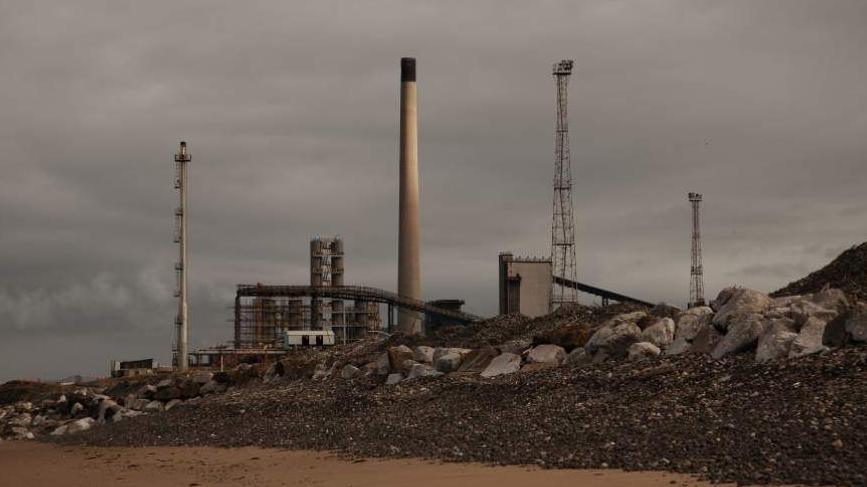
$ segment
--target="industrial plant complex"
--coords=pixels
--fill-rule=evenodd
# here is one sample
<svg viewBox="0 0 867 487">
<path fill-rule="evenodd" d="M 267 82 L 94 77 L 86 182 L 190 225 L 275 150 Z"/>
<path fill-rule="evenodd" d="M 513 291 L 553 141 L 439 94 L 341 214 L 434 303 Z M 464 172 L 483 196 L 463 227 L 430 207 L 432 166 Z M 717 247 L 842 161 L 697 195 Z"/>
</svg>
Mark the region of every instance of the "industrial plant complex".
<svg viewBox="0 0 867 487">
<path fill-rule="evenodd" d="M 309 239 L 309 282 L 302 284 L 238 284 L 231 319 L 234 335 L 225 345 L 189 350 L 188 297 L 187 183 L 191 155 L 186 142 L 181 142 L 175 157 L 175 186 L 179 195 L 179 205 L 175 213 L 179 260 L 176 264 L 178 309 L 172 362 L 181 372 L 190 367 L 232 367 L 242 363 L 269 363 L 298 348 L 321 347 L 350 343 L 376 334 L 422 335 L 442 327 L 478 322 L 482 318 L 463 311 L 464 300 L 459 297 L 425 302 L 422 296 L 418 139 L 418 97 L 416 58 L 402 58 L 400 62 L 399 119 L 399 219 L 397 245 L 397 292 L 346 283 L 344 279 L 347 257 L 344 239 L 338 236 L 327 237 L 316 235 Z M 572 197 L 572 176 L 569 144 L 567 87 L 574 61 L 564 60 L 554 64 L 552 72 L 556 88 L 553 205 L 549 255 L 518 257 L 510 251 L 500 251 L 498 258 L 499 313 L 539 317 L 563 307 L 578 303 L 579 292 L 598 297 L 603 307 L 612 301 L 642 305 L 652 305 L 645 301 L 577 281 L 576 244 Z M 693 247 L 689 302 L 693 305 L 703 305 L 702 274 L 698 205 L 702 195 L 688 193 L 693 209 Z"/>
</svg>

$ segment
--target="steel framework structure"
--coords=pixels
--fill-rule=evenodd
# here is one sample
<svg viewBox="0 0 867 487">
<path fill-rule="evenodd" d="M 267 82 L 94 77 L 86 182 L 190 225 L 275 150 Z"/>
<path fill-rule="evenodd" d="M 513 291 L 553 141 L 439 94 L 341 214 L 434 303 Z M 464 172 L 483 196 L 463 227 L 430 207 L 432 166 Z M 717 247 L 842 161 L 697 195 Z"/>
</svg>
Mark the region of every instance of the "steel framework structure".
<svg viewBox="0 0 867 487">
<path fill-rule="evenodd" d="M 705 305 L 703 282 L 703 272 L 700 227 L 700 204 L 702 200 L 702 194 L 689 192 L 688 197 L 692 207 L 692 237 L 691 260 L 690 292 L 688 303 L 688 308 Z"/>
<path fill-rule="evenodd" d="M 299 285 L 269 285 L 257 284 L 253 285 L 239 284 L 237 288 L 236 299 L 242 297 L 281 297 L 288 298 L 311 297 L 334 299 L 353 300 L 357 302 L 380 303 L 401 309 L 405 309 L 450 320 L 459 323 L 468 323 L 482 321 L 481 317 L 461 311 L 450 310 L 419 300 L 399 295 L 395 293 L 372 287 L 347 285 L 338 287 L 322 287 Z"/>
<path fill-rule="evenodd" d="M 573 213 L 571 163 L 568 132 L 567 97 L 567 85 L 573 66 L 573 60 L 563 60 L 553 65 L 553 74 L 556 84 L 555 160 L 555 166 L 553 182 L 554 193 L 553 202 L 553 215 L 551 245 L 551 259 L 553 276 L 576 282 L 576 262 L 574 218 Z M 555 309 L 565 304 L 577 302 L 577 290 L 573 287 L 554 285 L 551 294 L 551 309 Z"/>
<path fill-rule="evenodd" d="M 174 241 L 179 245 L 179 259 L 175 265 L 177 285 L 175 295 L 178 299 L 178 310 L 175 322 L 176 329 L 175 350 L 176 367 L 181 371 L 186 371 L 189 363 L 188 354 L 188 318 L 187 295 L 188 284 L 187 265 L 187 228 L 186 221 L 187 199 L 187 166 L 191 159 L 186 143 L 181 140 L 178 153 L 174 156 L 175 166 L 175 178 L 174 187 L 179 191 L 179 206 L 175 211 L 175 232 Z"/>
</svg>

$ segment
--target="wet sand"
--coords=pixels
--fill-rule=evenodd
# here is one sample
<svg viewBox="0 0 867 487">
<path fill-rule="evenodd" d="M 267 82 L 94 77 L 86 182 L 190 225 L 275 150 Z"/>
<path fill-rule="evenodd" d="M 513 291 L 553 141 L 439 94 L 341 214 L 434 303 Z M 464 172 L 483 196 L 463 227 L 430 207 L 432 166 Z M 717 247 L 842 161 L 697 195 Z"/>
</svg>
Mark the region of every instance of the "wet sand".
<svg viewBox="0 0 867 487">
<path fill-rule="evenodd" d="M 39 486 L 90 487 L 104 485 L 135 487 L 289 486 L 385 487 L 414 485 L 458 487 L 517 487 L 536 486 L 605 487 L 626 486 L 639 487 L 706 486 L 710 484 L 685 475 L 659 472 L 625 472 L 614 470 L 545 470 L 529 467 L 494 467 L 476 464 L 430 462 L 422 460 L 347 460 L 328 453 L 254 448 L 171 447 L 133 448 L 71 447 L 30 441 L 0 443 L 0 486 Z"/>
</svg>

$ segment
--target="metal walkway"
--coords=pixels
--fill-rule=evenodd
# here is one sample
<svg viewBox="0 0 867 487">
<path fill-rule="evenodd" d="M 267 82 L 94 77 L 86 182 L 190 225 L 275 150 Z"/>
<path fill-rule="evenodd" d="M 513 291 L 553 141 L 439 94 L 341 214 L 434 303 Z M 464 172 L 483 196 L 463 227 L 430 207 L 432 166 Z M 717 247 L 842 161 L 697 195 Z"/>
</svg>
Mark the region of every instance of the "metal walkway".
<svg viewBox="0 0 867 487">
<path fill-rule="evenodd" d="M 351 300 L 381 303 L 400 308 L 407 309 L 465 324 L 482 320 L 484 318 L 468 313 L 450 310 L 431 305 L 423 301 L 401 296 L 395 293 L 376 288 L 363 286 L 355 286 L 317 287 L 305 285 L 238 285 L 236 297 L 310 297 Z"/>
<path fill-rule="evenodd" d="M 635 298 L 599 288 L 586 284 L 556 276 L 553 276 L 553 282 L 557 285 L 573 288 L 583 292 L 601 297 L 603 300 L 603 305 L 607 304 L 608 299 L 624 303 L 630 303 L 653 307 L 654 304 Z"/>
</svg>

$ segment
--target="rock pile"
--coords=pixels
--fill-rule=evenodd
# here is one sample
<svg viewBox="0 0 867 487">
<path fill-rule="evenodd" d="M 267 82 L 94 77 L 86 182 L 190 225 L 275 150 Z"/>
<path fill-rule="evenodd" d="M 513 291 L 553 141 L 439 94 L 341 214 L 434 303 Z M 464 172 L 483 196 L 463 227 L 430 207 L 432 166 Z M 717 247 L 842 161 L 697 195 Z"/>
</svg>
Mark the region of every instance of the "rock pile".
<svg viewBox="0 0 867 487">
<path fill-rule="evenodd" d="M 457 372 L 431 378 L 418 378 L 383 387 L 378 376 L 291 381 L 260 385 L 212 396 L 168 414 L 144 416 L 57 440 L 100 445 L 247 445 L 339 451 L 360 456 L 408 456 L 502 464 L 536 464 L 544 467 L 650 469 L 695 473 L 712 480 L 748 484 L 864 485 L 867 443 L 867 347 L 849 347 L 826 353 L 759 363 L 746 353 L 716 359 L 700 354 L 661 355 L 636 361 L 609 360 L 596 364 L 547 367 L 533 373 L 503 373 L 491 378 Z M 516 372 L 523 362 L 520 355 L 505 351 L 490 362 L 486 370 L 503 367 Z"/>
<path fill-rule="evenodd" d="M 642 359 L 660 354 L 675 355 L 689 352 L 709 355 L 716 359 L 733 354 L 749 352 L 760 362 L 781 358 L 794 358 L 827 351 L 831 348 L 854 342 L 867 342 L 867 307 L 852 307 L 844 293 L 838 289 L 826 288 L 816 293 L 773 298 L 758 291 L 737 287 L 723 289 L 709 307 L 698 307 L 674 314 L 674 318 L 655 316 L 652 311 L 638 311 L 613 317 L 594 333 L 584 347 L 588 357 L 595 362 L 616 358 Z"/>
<path fill-rule="evenodd" d="M 11 440 L 33 439 L 41 435 L 57 436 L 85 431 L 96 425 L 114 423 L 143 414 L 165 412 L 184 404 L 194 404 L 206 395 L 225 392 L 233 386 L 258 377 L 258 373 L 251 365 L 243 365 L 228 373 L 195 372 L 189 375 L 165 378 L 154 384 L 140 384 L 132 391 L 128 382 L 120 382 L 111 387 L 78 387 L 59 394 L 53 399 L 44 399 L 37 403 L 29 401 L 20 401 L 0 407 L 0 439 Z M 27 385 L 20 383 L 14 385 L 26 394 Z M 35 384 L 35 389 L 41 389 L 41 384 Z"/>
<path fill-rule="evenodd" d="M 818 292 L 827 287 L 843 290 L 852 299 L 856 301 L 867 301 L 867 242 L 846 250 L 826 266 L 797 281 L 791 283 L 770 295 L 774 297 L 809 294 Z"/>
</svg>

